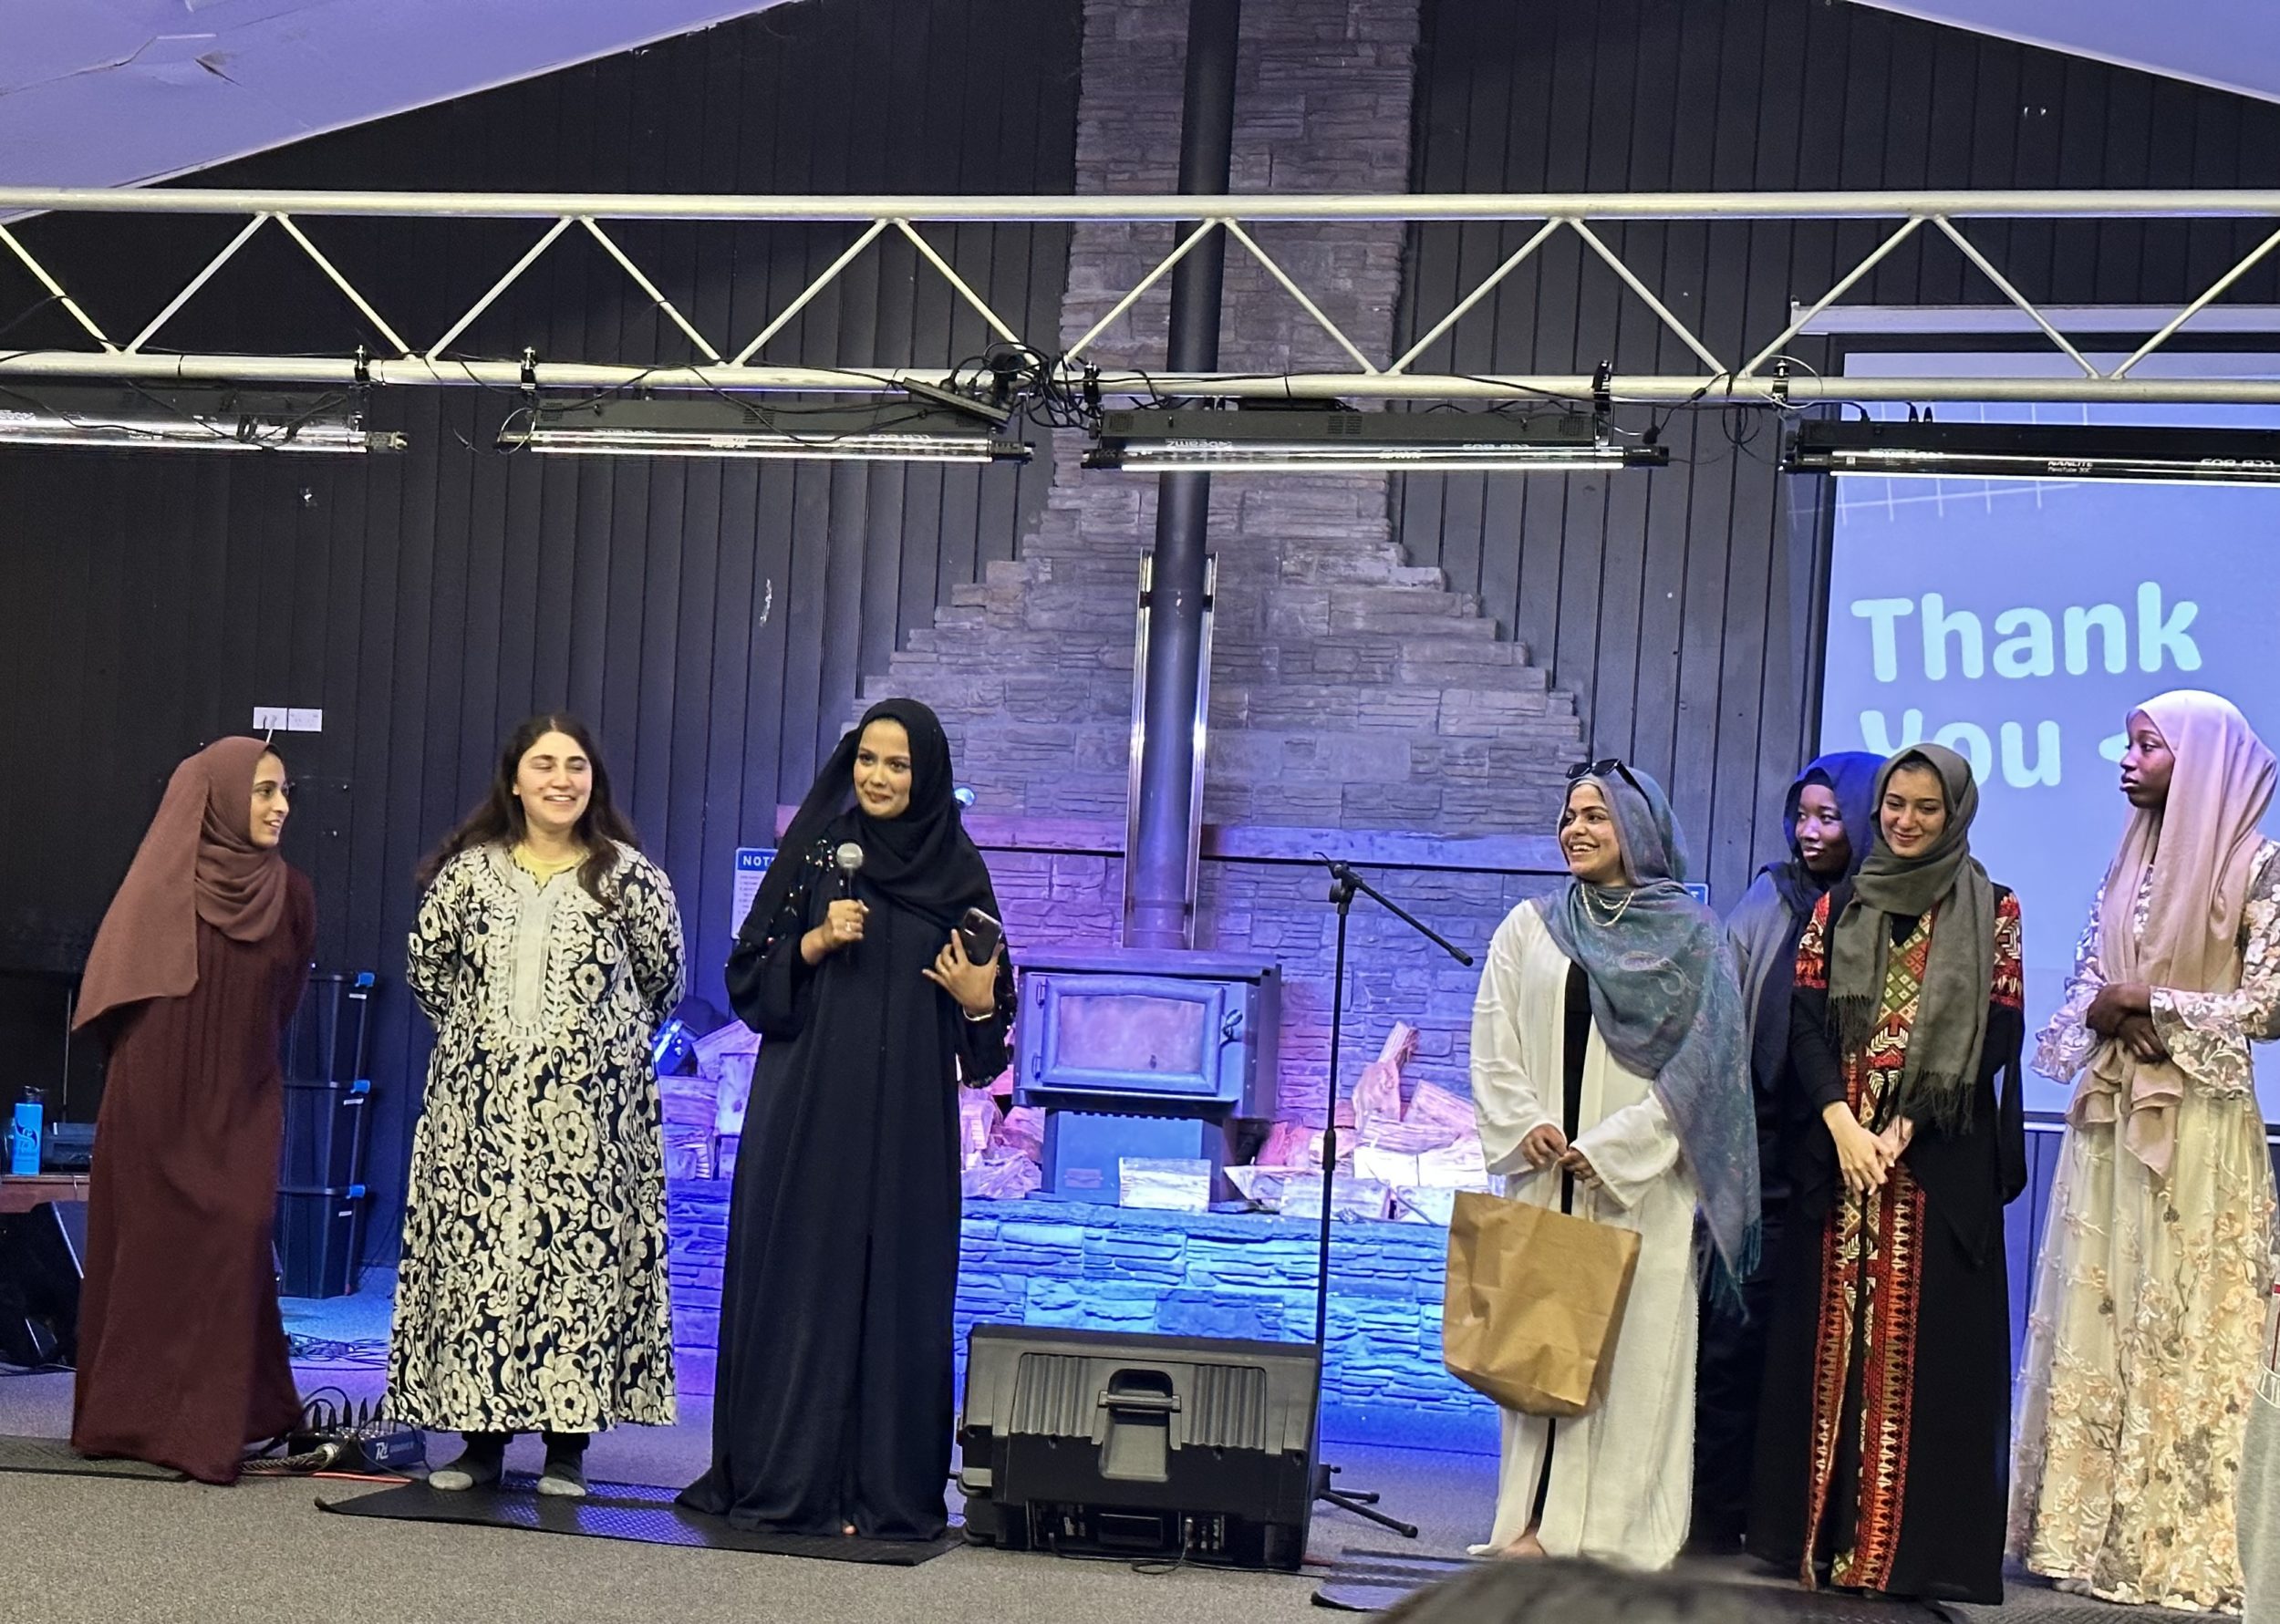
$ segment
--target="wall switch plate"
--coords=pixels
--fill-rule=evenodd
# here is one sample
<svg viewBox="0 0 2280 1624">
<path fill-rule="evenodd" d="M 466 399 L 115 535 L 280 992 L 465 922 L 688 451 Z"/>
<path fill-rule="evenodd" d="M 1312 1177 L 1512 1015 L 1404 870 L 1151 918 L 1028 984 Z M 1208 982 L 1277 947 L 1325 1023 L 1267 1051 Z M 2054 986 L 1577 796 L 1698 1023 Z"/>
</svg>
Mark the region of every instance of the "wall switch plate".
<svg viewBox="0 0 2280 1624">
<path fill-rule="evenodd" d="M 317 732 L 322 730 L 324 712 L 321 709 L 291 709 L 287 713 L 286 729 L 294 731 Z"/>
<path fill-rule="evenodd" d="M 289 711 L 284 708 L 256 706 L 253 714 L 253 729 L 259 733 L 287 729 Z"/>
</svg>

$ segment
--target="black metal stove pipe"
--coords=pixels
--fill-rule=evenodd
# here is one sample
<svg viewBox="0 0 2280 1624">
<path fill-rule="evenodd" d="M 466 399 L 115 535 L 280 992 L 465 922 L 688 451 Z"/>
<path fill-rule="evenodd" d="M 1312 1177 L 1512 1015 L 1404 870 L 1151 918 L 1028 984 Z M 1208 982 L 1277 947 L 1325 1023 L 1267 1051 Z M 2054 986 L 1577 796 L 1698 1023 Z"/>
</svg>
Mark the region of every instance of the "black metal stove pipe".
<svg viewBox="0 0 2280 1624">
<path fill-rule="evenodd" d="M 1187 917 L 1189 822 L 1196 774 L 1202 771 L 1192 737 L 1201 669 L 1210 476 L 1174 472 L 1159 478 L 1149 638 L 1144 688 L 1136 838 L 1131 851 L 1124 941 L 1128 947 L 1192 946 L 1192 922 Z M 1179 181 L 1182 194 L 1216 196 L 1228 191 L 1240 0 L 1190 0 Z M 1211 371 L 1218 366 L 1225 237 L 1216 231 L 1174 267 L 1170 297 L 1168 365 L 1176 372 Z"/>
</svg>

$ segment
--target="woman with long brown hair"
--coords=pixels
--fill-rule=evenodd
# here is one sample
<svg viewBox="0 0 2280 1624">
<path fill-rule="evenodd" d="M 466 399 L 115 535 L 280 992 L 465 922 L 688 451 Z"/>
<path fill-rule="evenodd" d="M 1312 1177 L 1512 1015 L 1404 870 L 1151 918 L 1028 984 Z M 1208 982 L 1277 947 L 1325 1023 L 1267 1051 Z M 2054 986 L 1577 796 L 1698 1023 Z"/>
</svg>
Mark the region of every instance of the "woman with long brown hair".
<svg viewBox="0 0 2280 1624">
<path fill-rule="evenodd" d="M 497 1483 L 511 1437 L 537 1430 L 547 1443 L 541 1493 L 583 1495 L 583 1453 L 591 1434 L 616 1422 L 672 1424 L 675 1398 L 667 1290 L 660 1113 L 649 1045 L 683 990 L 683 942 L 671 885 L 613 803 L 608 775 L 588 729 L 573 717 L 534 716 L 508 740 L 487 800 L 441 843 L 421 869 L 422 901 L 409 948 L 409 984 L 438 1032 L 413 1150 L 390 1360 L 389 1403 L 401 1420 L 465 1434 L 464 1453 L 430 1476 L 431 1487 L 457 1491 Z"/>
<path fill-rule="evenodd" d="M 301 1414 L 273 1278 L 271 1241 L 283 1127 L 282 1038 L 306 987 L 314 936 L 313 887 L 278 853 L 291 794 L 281 759 L 259 739 L 224 738 L 181 763 L 103 922 L 83 976 L 75 1024 L 106 1037 L 109 1050 L 93 1169 L 71 1441 L 82 1453 L 147 1460 L 215 1484 L 234 1481 L 246 1445 L 285 1434 Z"/>
</svg>

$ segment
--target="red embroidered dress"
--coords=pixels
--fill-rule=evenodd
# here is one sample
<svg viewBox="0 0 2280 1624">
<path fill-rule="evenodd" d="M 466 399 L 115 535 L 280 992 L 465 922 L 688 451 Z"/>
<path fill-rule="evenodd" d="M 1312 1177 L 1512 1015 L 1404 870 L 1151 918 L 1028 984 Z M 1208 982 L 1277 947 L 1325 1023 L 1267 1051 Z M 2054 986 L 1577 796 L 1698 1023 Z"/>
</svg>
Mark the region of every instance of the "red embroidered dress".
<svg viewBox="0 0 2280 1624">
<path fill-rule="evenodd" d="M 2021 1037 L 2021 919 L 2015 897 L 1998 890 L 1989 1015 L 1970 1124 L 1950 1135 L 1923 1124 L 1881 1188 L 1864 1197 L 1845 1191 L 1820 1111 L 1839 1100 L 1872 1133 L 1887 1126 L 1917 1019 L 1938 908 L 1907 926 L 1890 948 L 1879 1022 L 1866 1047 L 1839 1056 L 1827 1028 L 1828 936 L 1832 898 L 1823 898 L 1799 940 L 1793 1031 L 1798 1032 L 1799 1190 L 1808 1202 L 1787 1245 L 1768 1358 L 1750 1543 L 1760 1554 L 1844 1588 L 1975 1601 L 1999 1599 L 2010 1362 L 2001 1210 L 2024 1166 L 2016 1076 Z M 1997 1073 L 2012 1080 L 1998 1099 Z"/>
</svg>

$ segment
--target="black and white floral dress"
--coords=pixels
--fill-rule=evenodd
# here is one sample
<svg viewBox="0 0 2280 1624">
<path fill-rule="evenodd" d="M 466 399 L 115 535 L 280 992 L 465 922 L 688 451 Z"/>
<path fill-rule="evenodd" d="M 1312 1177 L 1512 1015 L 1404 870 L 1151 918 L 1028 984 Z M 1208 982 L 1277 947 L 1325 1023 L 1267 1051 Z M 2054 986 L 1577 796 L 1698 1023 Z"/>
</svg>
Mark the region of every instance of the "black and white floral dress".
<svg viewBox="0 0 2280 1624">
<path fill-rule="evenodd" d="M 593 1432 L 617 1422 L 668 1425 L 676 1421 L 659 1104 L 648 1048 L 684 988 L 684 948 L 674 894 L 662 870 L 629 846 L 605 884 L 616 905 L 606 910 L 583 889 L 575 870 L 541 882 L 496 845 L 465 851 L 445 865 L 422 902 L 409 947 L 409 985 L 438 1031 L 412 1154 L 389 1377 L 392 1414 L 423 1427 L 466 1432 Z"/>
</svg>

